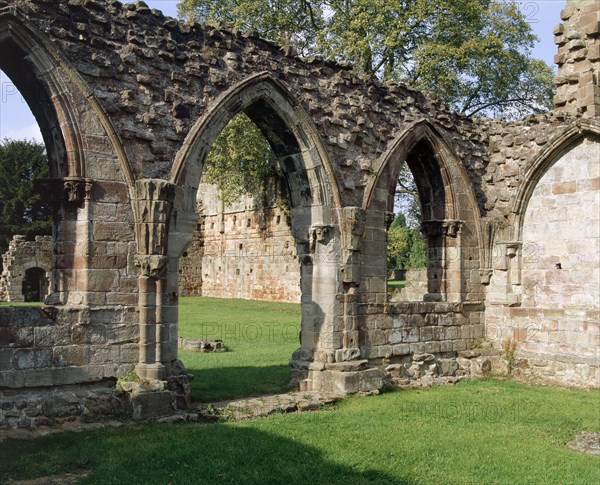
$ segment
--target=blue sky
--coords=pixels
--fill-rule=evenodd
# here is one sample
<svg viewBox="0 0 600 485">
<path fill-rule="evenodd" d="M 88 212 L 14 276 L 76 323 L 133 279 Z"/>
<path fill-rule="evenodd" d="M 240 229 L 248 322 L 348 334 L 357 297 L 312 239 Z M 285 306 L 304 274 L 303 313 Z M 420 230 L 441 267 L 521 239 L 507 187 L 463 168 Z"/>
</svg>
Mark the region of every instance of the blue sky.
<svg viewBox="0 0 600 485">
<path fill-rule="evenodd" d="M 17 139 L 28 138 L 33 138 L 41 141 L 41 136 L 36 122 L 27 105 L 6 75 L 0 71 L 0 85 L 1 89 L 0 110 L 0 140 L 7 138 Z M 533 1 L 520 1 L 519 3 L 526 17 L 531 24 L 534 31 L 540 39 L 533 52 L 533 56 L 545 60 L 548 64 L 553 65 L 553 57 L 556 52 L 556 47 L 553 42 L 552 28 L 560 21 L 560 11 L 565 5 L 565 0 L 535 0 Z M 145 0 L 151 8 L 162 10 L 165 15 L 176 17 L 178 0 Z"/>
</svg>

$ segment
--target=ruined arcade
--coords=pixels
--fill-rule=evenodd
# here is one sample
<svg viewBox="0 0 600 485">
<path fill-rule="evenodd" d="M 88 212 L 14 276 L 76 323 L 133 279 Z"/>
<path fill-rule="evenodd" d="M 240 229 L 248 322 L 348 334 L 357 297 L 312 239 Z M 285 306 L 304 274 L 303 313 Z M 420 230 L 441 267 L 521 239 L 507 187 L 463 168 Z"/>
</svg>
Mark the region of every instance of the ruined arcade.
<svg viewBox="0 0 600 485">
<path fill-rule="evenodd" d="M 0 66 L 24 95 L 41 128 L 51 164 L 51 178 L 40 182 L 55 211 L 54 258 L 46 307 L 0 307 L 0 426 L 15 427 L 27 414 L 15 402 L 26 397 L 39 416 L 130 411 L 138 418 L 185 407 L 189 402 L 189 375 L 177 359 L 179 263 L 198 224 L 196 202 L 204 158 L 225 123 L 242 110 L 260 127 L 279 159 L 290 196 L 290 227 L 299 263 L 302 316 L 298 349 L 291 357 L 292 374 L 300 389 L 352 393 L 382 388 L 385 376 L 428 380 L 506 371 L 506 341 L 522 364 L 513 373 L 521 379 L 581 387 L 599 387 L 600 171 L 600 12 L 595 1 L 568 1 L 555 35 L 558 68 L 556 110 L 514 121 L 469 118 L 454 112 L 433 96 L 403 86 L 356 79 L 350 67 L 314 58 L 302 59 L 250 34 L 205 28 L 168 18 L 141 2 L 124 5 L 114 0 L 0 0 Z M 386 231 L 393 215 L 393 199 L 399 166 L 406 159 L 420 191 L 428 249 L 427 292 L 421 301 L 390 302 L 386 285 Z M 132 393 L 128 400 L 113 400 L 115 380 L 135 370 L 152 390 Z"/>
</svg>

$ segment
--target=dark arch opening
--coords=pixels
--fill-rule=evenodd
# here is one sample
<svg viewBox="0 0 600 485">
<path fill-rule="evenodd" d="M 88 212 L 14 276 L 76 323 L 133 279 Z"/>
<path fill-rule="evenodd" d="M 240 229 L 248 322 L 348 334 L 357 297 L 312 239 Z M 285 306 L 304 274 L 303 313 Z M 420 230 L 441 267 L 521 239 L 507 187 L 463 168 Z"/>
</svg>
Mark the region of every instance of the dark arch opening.
<svg viewBox="0 0 600 485">
<path fill-rule="evenodd" d="M 412 227 L 403 228 L 401 234 L 392 233 L 394 222 L 388 232 L 388 265 L 390 261 L 390 252 L 394 249 L 389 245 L 392 238 L 402 238 L 400 246 L 405 247 L 402 259 L 410 263 L 404 262 L 406 271 L 397 272 L 392 280 L 395 289 L 388 285 L 392 299 L 411 300 L 426 300 L 435 301 L 444 299 L 444 264 L 443 260 L 445 241 L 444 222 L 448 218 L 446 190 L 439 161 L 430 142 L 422 138 L 409 150 L 403 160 L 399 162 L 393 171 L 395 183 L 391 184 L 388 196 L 388 212 L 397 214 L 399 209 L 396 203 L 399 189 L 398 184 L 404 162 L 408 168 L 418 196 L 420 210 L 419 219 Z M 424 252 L 425 261 L 421 261 L 420 252 Z"/>
<path fill-rule="evenodd" d="M 46 272 L 44 269 L 37 267 L 26 269 L 23 281 L 22 288 L 22 292 L 25 302 L 43 302 L 48 293 L 48 280 L 46 276 Z"/>
</svg>

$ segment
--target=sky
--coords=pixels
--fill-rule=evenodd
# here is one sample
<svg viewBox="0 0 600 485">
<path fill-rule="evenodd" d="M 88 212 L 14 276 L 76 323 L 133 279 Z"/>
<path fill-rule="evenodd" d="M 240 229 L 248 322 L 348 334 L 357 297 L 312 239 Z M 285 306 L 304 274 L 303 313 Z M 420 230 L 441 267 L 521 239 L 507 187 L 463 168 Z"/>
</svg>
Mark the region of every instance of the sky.
<svg viewBox="0 0 600 485">
<path fill-rule="evenodd" d="M 17 139 L 32 139 L 43 141 L 38 126 L 27 105 L 18 92 L 16 88 L 4 73 L 0 70 L 0 141 L 6 138 Z M 527 20 L 532 26 L 533 31 L 540 39 L 533 51 L 533 57 L 545 60 L 549 65 L 554 66 L 553 58 L 557 48 L 554 44 L 552 31 L 554 26 L 560 22 L 560 12 L 565 4 L 565 0 L 534 0 L 532 1 L 519 1 L 520 6 Z M 145 0 L 149 7 L 162 10 L 165 15 L 176 17 L 178 0 Z"/>
</svg>

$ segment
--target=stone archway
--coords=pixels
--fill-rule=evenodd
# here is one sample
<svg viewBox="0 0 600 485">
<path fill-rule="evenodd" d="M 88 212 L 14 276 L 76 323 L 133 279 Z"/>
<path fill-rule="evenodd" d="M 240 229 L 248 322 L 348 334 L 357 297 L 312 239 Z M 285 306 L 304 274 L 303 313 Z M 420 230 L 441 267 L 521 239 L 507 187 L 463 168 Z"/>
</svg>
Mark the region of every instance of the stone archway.
<svg viewBox="0 0 600 485">
<path fill-rule="evenodd" d="M 421 376 L 412 372 L 424 364 L 420 361 L 413 361 L 413 356 L 428 356 L 429 362 L 441 370 L 443 358 L 465 349 L 476 339 L 483 339 L 484 329 L 482 319 L 485 281 L 482 277 L 481 268 L 484 259 L 480 218 L 475 196 L 465 170 L 458 160 L 442 131 L 426 120 L 416 123 L 400 133 L 380 161 L 376 175 L 367 188 L 364 205 L 366 224 L 365 249 L 362 256 L 363 268 L 361 283 L 364 294 L 358 309 L 360 353 L 372 361 L 381 361 L 405 368 L 408 375 Z M 387 292 L 386 236 L 388 224 L 392 221 L 395 189 L 400 165 L 406 159 L 418 188 L 424 218 L 422 230 L 427 239 L 430 256 L 428 263 L 428 290 L 422 301 L 389 302 Z"/>
<path fill-rule="evenodd" d="M 600 130 L 598 126 L 581 119 L 554 138 L 534 159 L 525 174 L 512 207 L 511 223 L 494 243 L 498 256 L 491 282 L 487 336 L 498 349 L 510 342 L 514 347 L 515 355 L 525 363 L 512 371 L 517 377 L 549 383 L 584 387 L 598 379 L 598 332 L 600 263 L 598 249 L 600 237 L 600 220 L 597 209 L 600 202 Z"/>
<path fill-rule="evenodd" d="M 100 280 L 93 274 L 95 270 L 108 268 L 105 261 L 99 265 L 92 260 L 92 253 L 106 255 L 105 242 L 106 238 L 94 234 L 93 220 L 99 220 L 96 229 L 108 233 L 101 225 L 121 222 L 94 215 L 94 206 L 103 208 L 106 202 L 122 204 L 122 213 L 130 212 L 129 188 L 133 177 L 126 154 L 110 121 L 81 75 L 62 54 L 57 46 L 16 7 L 0 8 L 0 44 L 3 54 L 0 60 L 0 66 L 13 82 L 28 104 L 40 128 L 50 163 L 50 178 L 36 182 L 45 200 L 53 205 L 56 234 L 60 234 L 60 244 L 56 245 L 55 261 L 52 265 L 52 287 L 47 301 L 52 304 L 86 304 L 94 300 L 93 294 L 105 290 L 95 284 Z M 103 182 L 92 181 L 99 177 Z"/>
<path fill-rule="evenodd" d="M 393 210 L 396 182 L 401 163 L 406 160 L 417 185 L 424 220 L 422 230 L 428 241 L 428 251 L 435 256 L 429 260 L 428 297 L 431 301 L 449 301 L 460 302 L 470 300 L 483 301 L 483 290 L 476 282 L 484 260 L 481 223 L 477 203 L 466 172 L 440 131 L 428 121 L 419 121 L 403 131 L 383 156 L 375 177 L 367 188 L 363 208 L 376 226 L 378 246 L 377 262 L 373 277 L 384 278 L 385 264 L 385 231 Z"/>
<path fill-rule="evenodd" d="M 204 158 L 216 138 L 228 121 L 240 111 L 245 112 L 259 127 L 269 141 L 280 163 L 290 196 L 291 226 L 301 265 L 302 317 L 300 332 L 300 347 L 293 355 L 294 378 L 298 383 L 308 378 L 310 363 L 332 361 L 334 352 L 333 322 L 336 315 L 335 298 L 338 292 L 337 283 L 336 249 L 339 242 L 336 207 L 339 197 L 334 189 L 336 185 L 324 149 L 306 114 L 293 101 L 285 86 L 267 74 L 258 74 L 238 84 L 222 96 L 195 125 L 177 156 L 171 182 L 157 181 L 138 181 L 138 193 L 156 194 L 145 199 L 154 201 L 156 207 L 172 207 L 172 216 L 169 221 L 160 216 L 168 211 L 137 209 L 158 216 L 153 227 L 147 225 L 140 229 L 151 238 L 139 234 L 138 241 L 149 241 L 146 247 L 147 272 L 141 278 L 140 286 L 142 297 L 149 295 L 152 300 L 143 305 L 147 325 L 142 327 L 140 350 L 141 360 L 137 371 L 147 377 L 159 377 L 177 359 L 177 292 L 178 260 L 191 240 L 198 216 L 195 211 L 196 199 Z M 151 252 L 160 246 L 162 252 L 159 256 Z"/>
</svg>

